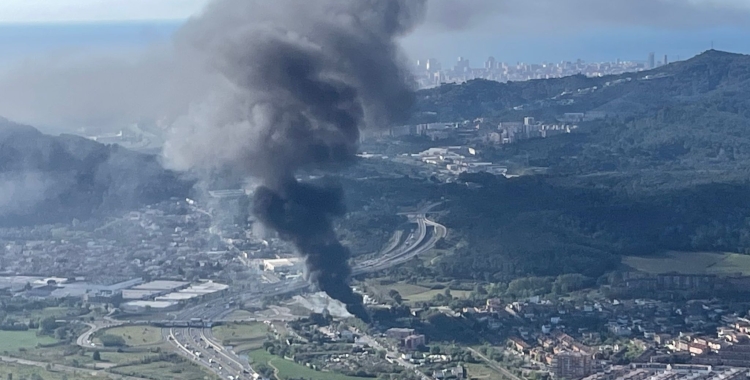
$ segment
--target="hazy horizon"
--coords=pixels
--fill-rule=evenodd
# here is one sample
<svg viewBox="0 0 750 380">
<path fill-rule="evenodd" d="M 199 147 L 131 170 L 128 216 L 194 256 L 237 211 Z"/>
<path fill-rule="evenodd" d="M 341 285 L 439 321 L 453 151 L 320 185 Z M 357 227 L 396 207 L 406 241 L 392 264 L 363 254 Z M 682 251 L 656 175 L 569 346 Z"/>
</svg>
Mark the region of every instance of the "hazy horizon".
<svg viewBox="0 0 750 380">
<path fill-rule="evenodd" d="M 712 43 L 716 49 L 742 53 L 750 53 L 750 28 L 746 21 L 750 15 L 750 3 L 744 0 L 572 0 L 476 0 L 468 1 L 446 0 L 429 0 L 424 21 L 402 41 L 410 59 L 438 58 L 446 68 L 460 56 L 466 57 L 478 68 L 490 55 L 504 62 L 555 62 L 582 59 L 587 61 L 644 60 L 653 51 L 661 59 L 665 55 L 684 59 L 709 49 Z M 58 53 L 70 49 L 80 51 L 140 48 L 166 39 L 191 17 L 199 17 L 212 0 L 109 0 L 105 3 L 94 0 L 7 0 L 0 3 L 0 63 L 22 59 L 34 54 Z"/>
<path fill-rule="evenodd" d="M 182 45 L 184 26 L 225 3 L 206 0 L 162 0 L 152 6 L 150 0 L 109 0 L 105 3 L 97 0 L 10 0 L 0 3 L 0 83 L 5 91 L 0 100 L 0 115 L 43 128 L 100 128 L 138 121 L 167 124 L 184 115 L 194 99 L 203 95 L 207 71 L 200 61 L 174 56 L 184 50 L 194 50 L 197 39 Z M 429 0 L 427 7 L 410 29 L 396 37 L 403 48 L 398 51 L 399 57 L 408 57 L 413 66 L 418 59 L 438 58 L 444 69 L 451 69 L 458 56 L 469 58 L 471 67 L 483 67 L 488 57 L 511 64 L 574 61 L 600 62 L 621 60 L 644 62 L 652 51 L 661 63 L 666 54 L 670 62 L 691 57 L 711 48 L 740 53 L 750 53 L 750 28 L 745 21 L 750 12 L 750 7 L 741 0 L 695 0 L 688 2 L 672 0 L 503 0 Z M 247 27 L 256 27 L 259 21 L 248 21 Z M 285 14 L 295 13 L 292 6 Z"/>
<path fill-rule="evenodd" d="M 532 63 L 572 61 L 579 59 L 591 62 L 598 62 L 622 60 L 645 61 L 650 52 L 654 52 L 660 61 L 666 54 L 671 61 L 689 58 L 711 48 L 712 44 L 715 49 L 745 54 L 750 53 L 750 32 L 737 27 L 722 27 L 692 30 L 671 30 L 640 26 L 619 28 L 604 28 L 600 27 L 549 35 L 531 34 L 526 36 L 493 34 L 487 34 L 471 30 L 461 32 L 419 31 L 403 40 L 403 44 L 411 60 L 436 58 L 440 60 L 444 67 L 449 67 L 460 56 L 468 58 L 474 67 L 480 67 L 490 55 L 501 61 L 511 63 L 521 62 Z M 167 41 L 186 22 L 178 20 L 127 20 L 121 21 L 55 22 L 49 23 L 0 23 L 0 65 L 10 65 L 28 59 L 51 54 L 74 52 L 81 53 L 100 53 L 104 51 L 140 50 L 156 43 Z"/>
</svg>

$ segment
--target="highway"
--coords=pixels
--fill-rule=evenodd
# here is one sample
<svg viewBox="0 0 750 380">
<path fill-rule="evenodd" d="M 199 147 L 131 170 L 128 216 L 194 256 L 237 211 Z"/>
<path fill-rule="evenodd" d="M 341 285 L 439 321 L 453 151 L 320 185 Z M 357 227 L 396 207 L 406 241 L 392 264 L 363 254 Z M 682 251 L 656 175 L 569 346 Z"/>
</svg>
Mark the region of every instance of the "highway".
<svg viewBox="0 0 750 380">
<path fill-rule="evenodd" d="M 78 337 L 76 342 L 78 346 L 88 348 L 92 348 L 97 347 L 95 343 L 94 344 L 92 340 L 92 336 L 97 332 L 101 330 L 115 327 L 119 326 L 123 324 L 122 322 L 115 322 L 109 320 L 99 321 L 96 323 L 85 323 L 90 329 Z"/>
<path fill-rule="evenodd" d="M 254 379 L 255 373 L 247 362 L 223 346 L 213 337 L 210 327 L 171 327 L 162 329 L 162 338 L 174 346 L 178 353 L 213 372 L 222 379 Z M 174 315 L 174 321 L 189 322 L 196 318 L 206 322 L 222 320 L 236 308 L 226 306 L 231 302 L 236 302 L 239 297 L 235 296 L 227 298 L 218 298 L 199 305 L 187 308 Z"/>
<path fill-rule="evenodd" d="M 195 363 L 203 366 L 223 379 L 232 380 L 256 379 L 258 375 L 254 372 L 249 363 L 224 346 L 212 336 L 210 325 L 201 327 L 182 326 L 162 328 L 162 338 L 173 345 L 177 352 Z M 355 264 L 352 273 L 358 275 L 380 271 L 404 263 L 433 248 L 437 241 L 447 235 L 447 228 L 426 218 L 426 214 L 440 203 L 432 203 L 412 213 L 405 213 L 417 227 L 409 236 L 402 240 L 401 232 L 379 252 L 376 258 Z M 263 284 L 255 291 L 212 300 L 200 305 L 189 307 L 173 315 L 173 320 L 182 324 L 200 324 L 197 320 L 204 322 L 225 322 L 232 311 L 236 310 L 235 306 L 229 307 L 231 302 L 259 306 L 263 298 L 306 290 L 311 285 L 303 279 L 282 281 L 272 284 Z M 92 326 L 92 330 L 78 339 L 85 346 L 91 334 L 104 327 Z M 406 367 L 411 370 L 415 368 Z"/>
<path fill-rule="evenodd" d="M 161 330 L 163 338 L 175 346 L 181 355 L 208 369 L 223 379 L 253 379 L 255 374 L 249 364 L 233 352 L 227 348 L 222 346 L 211 334 L 211 328 L 166 328 Z"/>
<path fill-rule="evenodd" d="M 379 252 L 376 258 L 354 264 L 352 272 L 353 276 L 381 271 L 406 262 L 434 247 L 438 240 L 447 236 L 447 227 L 426 218 L 426 214 L 440 203 L 433 203 L 409 215 L 413 222 L 417 224 L 417 231 L 406 238 L 401 245 L 391 244 L 383 250 Z M 310 286 L 306 281 L 298 279 L 269 284 L 261 290 L 263 296 L 274 296 L 302 290 Z M 250 293 L 242 296 L 243 301 L 257 299 L 258 294 Z"/>
<path fill-rule="evenodd" d="M 186 356 L 206 367 L 224 379 L 252 379 L 255 373 L 250 366 L 234 353 L 228 350 L 212 337 L 209 327 L 199 332 L 196 328 L 163 329 L 163 335 Z M 380 271 L 404 263 L 433 248 L 437 241 L 447 235 L 447 229 L 440 224 L 426 218 L 426 213 L 439 204 L 431 204 L 409 215 L 410 219 L 417 224 L 416 230 L 400 243 L 400 236 L 380 252 L 376 258 L 358 263 L 354 266 L 352 273 L 356 275 Z M 272 284 L 265 284 L 256 292 L 250 292 L 230 299 L 234 301 L 240 300 L 245 303 L 259 303 L 263 297 L 275 296 L 304 290 L 310 286 L 304 279 L 282 281 Z M 225 321 L 225 317 L 235 309 L 233 308 L 226 309 L 227 301 L 223 299 L 217 299 L 203 305 L 186 309 L 175 315 L 175 320 L 187 321 L 193 318 L 200 318 L 205 321 Z M 411 370 L 415 368 L 406 367 Z"/>
</svg>

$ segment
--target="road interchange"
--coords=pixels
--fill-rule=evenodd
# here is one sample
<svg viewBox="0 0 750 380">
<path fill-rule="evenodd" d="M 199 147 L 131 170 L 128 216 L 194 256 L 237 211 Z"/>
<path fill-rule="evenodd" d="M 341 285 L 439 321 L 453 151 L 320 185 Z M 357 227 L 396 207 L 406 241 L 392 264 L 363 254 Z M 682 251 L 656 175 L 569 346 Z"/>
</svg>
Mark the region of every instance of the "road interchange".
<svg viewBox="0 0 750 380">
<path fill-rule="evenodd" d="M 260 307 L 263 298 L 303 291 L 311 286 L 306 280 L 294 279 L 271 284 L 264 284 L 257 289 L 243 294 L 236 293 L 198 305 L 186 308 L 174 314 L 170 321 L 160 321 L 162 325 L 168 322 L 172 325 L 161 329 L 162 339 L 170 343 L 177 353 L 214 373 L 222 379 L 232 380 L 258 379 L 262 377 L 254 371 L 249 362 L 216 340 L 211 333 L 211 324 L 232 321 L 228 316 L 241 304 Z M 432 203 L 412 213 L 406 213 L 412 223 L 416 224 L 416 229 L 402 240 L 400 230 L 397 237 L 373 258 L 354 264 L 352 272 L 354 276 L 381 271 L 404 263 L 433 248 L 439 240 L 447 235 L 446 227 L 427 218 L 426 214 L 440 203 Z M 92 341 L 93 335 L 98 331 L 120 325 L 147 323 L 155 324 L 153 321 L 144 321 L 115 323 L 107 319 L 105 322 L 90 324 L 90 329 L 78 338 L 77 345 L 90 349 L 96 347 Z"/>
</svg>

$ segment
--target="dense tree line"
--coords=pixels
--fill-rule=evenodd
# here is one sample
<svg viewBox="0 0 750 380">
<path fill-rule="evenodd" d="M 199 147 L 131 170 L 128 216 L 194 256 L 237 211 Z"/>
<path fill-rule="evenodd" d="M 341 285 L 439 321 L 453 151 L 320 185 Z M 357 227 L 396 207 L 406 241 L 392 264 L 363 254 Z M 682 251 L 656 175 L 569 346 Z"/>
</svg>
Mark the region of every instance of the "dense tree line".
<svg viewBox="0 0 750 380">
<path fill-rule="evenodd" d="M 458 121 L 480 117 L 499 121 L 518 120 L 525 115 L 551 121 L 563 112 L 606 111 L 606 119 L 582 123 L 576 133 L 500 146 L 480 146 L 484 160 L 544 168 L 546 174 L 507 179 L 486 174 L 462 175 L 456 183 L 444 184 L 408 176 L 345 183 L 355 201 L 367 200 L 389 210 L 435 200 L 445 200 L 439 220 L 451 230 L 448 238 L 440 243 L 440 248 L 454 252 L 426 265 L 416 263 L 391 271 L 395 277 L 451 278 L 509 282 L 515 278 L 533 276 L 544 278 L 575 272 L 594 279 L 618 267 L 622 255 L 651 255 L 666 250 L 699 250 L 750 253 L 750 123 L 750 56 L 710 51 L 692 59 L 650 71 L 599 78 L 574 77 L 514 83 L 474 81 L 461 85 L 448 85 L 420 92 L 415 115 L 416 121 Z M 580 286 L 576 282 L 556 284 L 546 280 L 543 291 L 556 285 L 560 289 Z M 423 148 L 424 141 L 401 142 Z"/>
</svg>

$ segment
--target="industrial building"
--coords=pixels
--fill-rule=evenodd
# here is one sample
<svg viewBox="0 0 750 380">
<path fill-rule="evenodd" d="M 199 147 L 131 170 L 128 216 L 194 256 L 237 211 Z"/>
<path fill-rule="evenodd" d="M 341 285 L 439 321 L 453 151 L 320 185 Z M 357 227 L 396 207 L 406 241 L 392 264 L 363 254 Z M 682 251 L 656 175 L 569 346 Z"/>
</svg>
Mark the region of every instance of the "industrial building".
<svg viewBox="0 0 750 380">
<path fill-rule="evenodd" d="M 202 299 L 211 295 L 219 294 L 228 289 L 228 285 L 216 283 L 209 281 L 208 282 L 192 285 L 187 288 L 161 296 L 155 297 L 155 301 L 168 301 L 185 302 L 191 300 Z"/>
<path fill-rule="evenodd" d="M 23 297 L 29 298 L 42 299 L 51 298 L 55 299 L 70 298 L 82 298 L 88 302 L 107 302 L 117 295 L 124 289 L 137 285 L 143 282 L 140 278 L 133 279 L 109 285 L 87 283 L 83 278 L 71 279 L 52 277 L 22 276 L 5 276 L 0 278 L 0 289 L 12 294 L 16 293 Z"/>
<path fill-rule="evenodd" d="M 153 281 L 136 286 L 135 286 L 130 289 L 138 290 L 142 290 L 163 291 L 167 292 L 171 291 L 175 291 L 186 288 L 191 284 L 188 282 L 176 281 L 160 280 L 156 280 L 158 281 Z"/>
<path fill-rule="evenodd" d="M 173 292 L 188 287 L 191 283 L 178 281 L 153 281 L 150 282 L 131 287 L 131 288 L 122 290 L 122 296 L 124 300 L 147 300 Z"/>
<path fill-rule="evenodd" d="M 128 300 L 144 300 L 152 298 L 160 295 L 164 293 L 163 291 L 155 290 L 148 290 L 130 289 L 126 289 L 122 291 L 122 295 L 123 299 Z"/>
<path fill-rule="evenodd" d="M 131 301 L 122 304 L 120 308 L 123 312 L 130 313 L 158 312 L 162 312 L 178 310 L 180 307 L 178 302 L 158 301 Z"/>
<path fill-rule="evenodd" d="M 263 260 L 263 266 L 264 270 L 273 272 L 278 273 L 285 273 L 296 272 L 301 270 L 303 265 L 301 258 L 282 258 L 278 259 L 267 259 Z"/>
<path fill-rule="evenodd" d="M 127 300 L 133 300 L 122 305 L 122 310 L 128 312 L 139 313 L 147 310 L 160 311 L 171 310 L 172 307 L 178 307 L 192 301 L 202 300 L 208 297 L 221 294 L 228 289 L 228 285 L 217 283 L 210 281 L 192 285 L 188 282 L 170 281 L 154 281 L 149 283 L 140 285 L 123 291 L 123 298 Z"/>
</svg>

